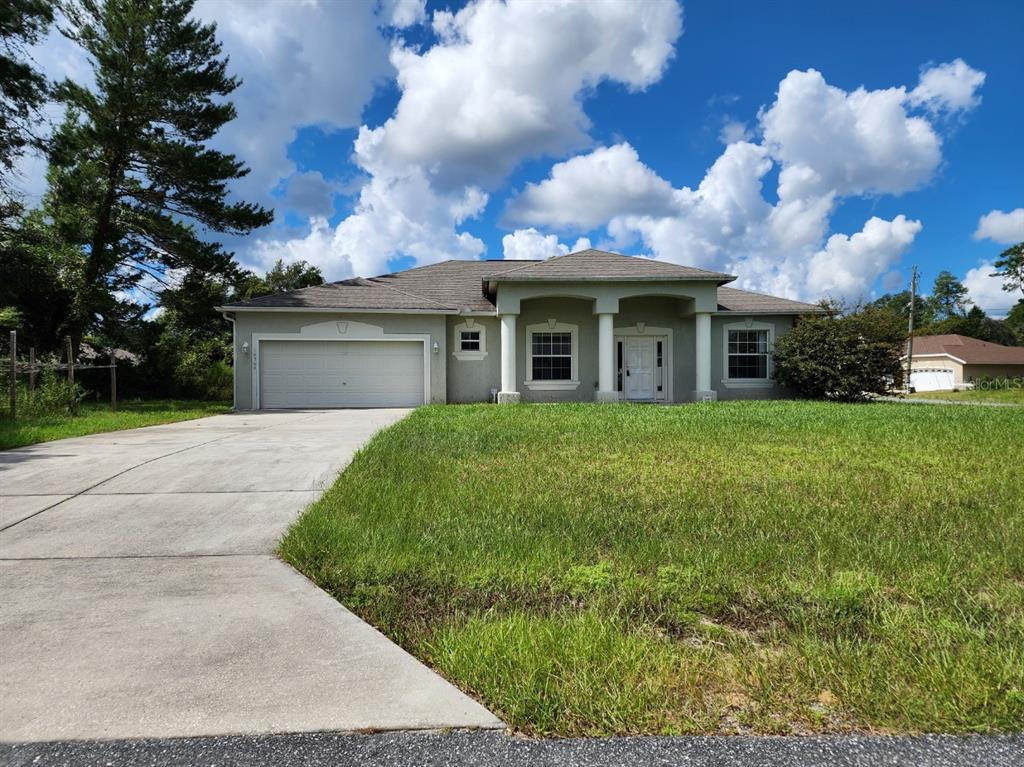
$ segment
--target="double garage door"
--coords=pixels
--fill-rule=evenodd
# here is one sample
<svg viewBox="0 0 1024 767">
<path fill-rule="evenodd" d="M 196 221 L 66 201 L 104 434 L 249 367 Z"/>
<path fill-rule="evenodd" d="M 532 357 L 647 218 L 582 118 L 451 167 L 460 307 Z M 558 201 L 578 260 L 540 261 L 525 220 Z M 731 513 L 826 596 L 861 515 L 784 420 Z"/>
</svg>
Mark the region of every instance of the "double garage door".
<svg viewBox="0 0 1024 767">
<path fill-rule="evenodd" d="M 915 391 L 931 391 L 954 390 L 954 370 L 942 368 L 924 368 L 911 370 L 911 385 Z"/>
<path fill-rule="evenodd" d="M 266 409 L 340 408 L 348 407 L 406 407 L 424 404 L 425 389 L 424 343 L 412 341 L 262 341 L 259 346 L 259 407 Z"/>
</svg>

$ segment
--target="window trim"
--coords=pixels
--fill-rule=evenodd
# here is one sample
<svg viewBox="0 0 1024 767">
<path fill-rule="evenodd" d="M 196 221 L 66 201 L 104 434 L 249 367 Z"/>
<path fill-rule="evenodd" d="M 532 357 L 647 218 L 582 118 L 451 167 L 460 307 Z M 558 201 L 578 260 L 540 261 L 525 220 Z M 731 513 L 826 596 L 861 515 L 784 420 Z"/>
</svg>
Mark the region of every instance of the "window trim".
<svg viewBox="0 0 1024 767">
<path fill-rule="evenodd" d="M 463 322 L 456 324 L 453 329 L 453 349 L 452 356 L 459 360 L 467 361 L 482 360 L 487 357 L 486 338 L 486 326 L 472 318 L 468 318 Z M 462 350 L 461 344 L 462 340 L 461 336 L 462 332 L 479 332 L 479 350 Z"/>
<path fill-rule="evenodd" d="M 580 384 L 578 371 L 579 357 L 578 334 L 578 325 L 559 322 L 554 319 L 550 319 L 543 323 L 537 323 L 526 326 L 525 331 L 526 357 L 526 370 L 529 377 L 524 380 L 524 385 L 531 390 L 540 391 L 572 391 L 578 389 Z M 556 332 L 570 333 L 571 342 L 571 378 L 567 380 L 540 380 L 534 381 L 532 377 L 533 365 L 533 333 L 554 333 Z"/>
<path fill-rule="evenodd" d="M 757 389 L 774 387 L 772 351 L 774 347 L 775 326 L 771 323 L 755 321 L 748 317 L 742 321 L 723 324 L 722 328 L 723 372 L 722 384 L 725 388 L 734 389 Z M 730 330 L 752 330 L 767 331 L 766 378 L 729 378 L 729 334 Z"/>
</svg>

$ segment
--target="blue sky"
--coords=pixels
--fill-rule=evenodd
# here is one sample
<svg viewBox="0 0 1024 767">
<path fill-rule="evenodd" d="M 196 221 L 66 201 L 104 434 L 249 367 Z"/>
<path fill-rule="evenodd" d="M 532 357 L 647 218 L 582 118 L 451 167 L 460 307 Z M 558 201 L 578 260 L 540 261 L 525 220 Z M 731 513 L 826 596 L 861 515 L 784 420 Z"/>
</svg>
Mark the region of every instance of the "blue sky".
<svg viewBox="0 0 1024 767">
<path fill-rule="evenodd" d="M 333 279 L 456 258 L 546 257 L 585 244 L 734 272 L 747 288 L 811 299 L 827 293 L 857 300 L 905 284 L 911 263 L 920 265 L 926 286 L 944 268 L 965 279 L 977 303 L 999 315 L 1012 303 L 986 266 L 1010 243 L 1024 238 L 1024 145 L 1021 141 L 1024 5 L 1016 2 L 930 3 L 711 2 L 457 3 L 387 0 L 382 3 L 251 3 L 246 0 L 201 0 L 194 13 L 217 22 L 234 70 L 246 80 L 235 96 L 240 116 L 219 140 L 254 168 L 235 192 L 276 207 L 276 224 L 231 244 L 242 261 L 260 270 L 278 258 L 311 260 Z M 80 65 L 59 39 L 39 56 L 52 71 L 74 72 Z"/>
</svg>

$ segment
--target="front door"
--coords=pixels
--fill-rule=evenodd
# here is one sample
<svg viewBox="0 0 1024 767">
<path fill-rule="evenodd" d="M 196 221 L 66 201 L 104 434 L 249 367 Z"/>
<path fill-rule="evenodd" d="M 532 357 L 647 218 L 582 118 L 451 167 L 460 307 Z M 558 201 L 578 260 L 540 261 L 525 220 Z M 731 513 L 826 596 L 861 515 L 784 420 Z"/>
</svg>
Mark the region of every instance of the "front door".
<svg viewBox="0 0 1024 767">
<path fill-rule="evenodd" d="M 625 381 L 625 397 L 629 400 L 652 400 L 655 396 L 655 339 L 651 337 L 638 337 L 634 336 L 625 338 L 625 356 L 626 360 Z"/>
</svg>

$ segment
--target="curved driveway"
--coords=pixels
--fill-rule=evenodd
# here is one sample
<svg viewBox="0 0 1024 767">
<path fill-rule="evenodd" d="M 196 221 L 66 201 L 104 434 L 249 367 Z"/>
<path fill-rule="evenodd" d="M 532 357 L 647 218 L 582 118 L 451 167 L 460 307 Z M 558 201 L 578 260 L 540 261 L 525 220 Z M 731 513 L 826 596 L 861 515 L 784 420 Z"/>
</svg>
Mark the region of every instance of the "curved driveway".
<svg viewBox="0 0 1024 767">
<path fill-rule="evenodd" d="M 319 495 L 371 435 L 407 414 L 400 409 L 235 414 L 48 443 L 0 453 L 0 740 L 10 742 L 261 733 L 502 726 L 494 716 L 371 628 L 272 555 L 276 542 L 302 509 Z"/>
</svg>

